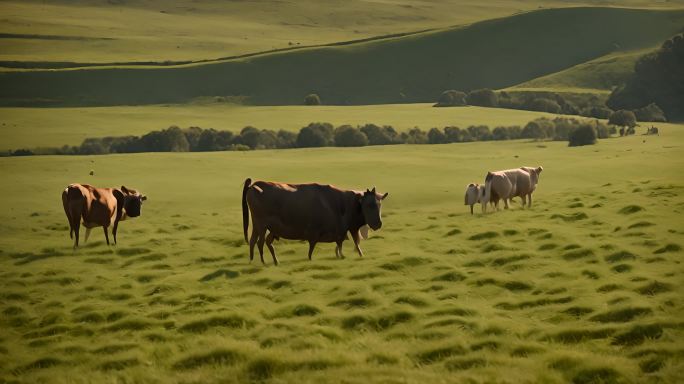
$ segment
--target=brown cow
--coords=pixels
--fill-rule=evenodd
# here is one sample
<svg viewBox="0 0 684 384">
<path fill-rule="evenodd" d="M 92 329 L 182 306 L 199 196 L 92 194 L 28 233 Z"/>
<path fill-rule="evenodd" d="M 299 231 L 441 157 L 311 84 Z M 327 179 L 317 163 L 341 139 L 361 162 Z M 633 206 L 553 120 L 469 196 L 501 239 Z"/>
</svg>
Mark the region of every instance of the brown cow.
<svg viewBox="0 0 684 384">
<path fill-rule="evenodd" d="M 356 249 L 360 256 L 364 256 L 359 246 L 360 237 L 366 238 L 368 226 L 375 231 L 381 228 L 381 201 L 387 197 L 387 192 L 383 195 L 376 193 L 375 188 L 361 192 L 339 189 L 331 185 L 309 184 L 290 184 L 261 181 L 252 182 L 249 178 L 245 180 L 242 197 L 243 225 L 245 240 L 250 244 L 250 263 L 253 259 L 256 243 L 263 264 L 263 246 L 265 242 L 276 265 L 278 261 L 272 244 L 274 240 L 281 238 L 293 240 L 306 240 L 309 244 L 308 256 L 310 261 L 316 242 L 336 242 L 336 257 L 343 258 L 342 243 L 347 238 L 347 231 L 351 234 Z M 252 217 L 253 227 L 251 237 L 248 241 L 249 213 Z"/>
<path fill-rule="evenodd" d="M 133 190 L 122 185 L 121 189 L 107 188 L 98 188 L 85 184 L 70 184 L 62 193 L 63 206 L 70 226 L 70 238 L 75 238 L 74 248 L 78 246 L 81 220 L 86 228 L 86 234 L 85 241 L 87 241 L 92 228 L 102 226 L 104 230 L 106 241 L 109 246 L 108 227 L 113 224 L 112 232 L 115 245 L 119 220 L 124 220 L 128 217 L 135 217 L 140 216 L 142 202 L 148 198 Z"/>
</svg>

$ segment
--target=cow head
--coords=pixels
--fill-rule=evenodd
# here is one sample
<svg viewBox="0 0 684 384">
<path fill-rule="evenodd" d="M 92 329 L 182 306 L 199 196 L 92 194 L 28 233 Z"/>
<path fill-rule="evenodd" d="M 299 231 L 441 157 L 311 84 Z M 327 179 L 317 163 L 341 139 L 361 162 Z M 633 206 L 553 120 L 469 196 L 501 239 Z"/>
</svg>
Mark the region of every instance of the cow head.
<svg viewBox="0 0 684 384">
<path fill-rule="evenodd" d="M 530 172 L 534 185 L 538 184 L 540 174 L 543 170 L 543 167 L 541 166 L 538 167 L 532 170 L 534 172 Z"/>
<path fill-rule="evenodd" d="M 367 189 L 363 196 L 359 197 L 362 211 L 366 223 L 371 229 L 376 230 L 380 229 L 382 225 L 381 214 L 381 202 L 388 196 L 388 192 L 383 195 L 376 193 L 375 187 L 371 190 Z"/>
<path fill-rule="evenodd" d="M 124 195 L 124 205 L 125 215 L 129 217 L 137 217 L 141 215 L 142 202 L 148 198 L 137 191 L 132 189 L 129 189 L 122 185 L 121 190 Z"/>
</svg>

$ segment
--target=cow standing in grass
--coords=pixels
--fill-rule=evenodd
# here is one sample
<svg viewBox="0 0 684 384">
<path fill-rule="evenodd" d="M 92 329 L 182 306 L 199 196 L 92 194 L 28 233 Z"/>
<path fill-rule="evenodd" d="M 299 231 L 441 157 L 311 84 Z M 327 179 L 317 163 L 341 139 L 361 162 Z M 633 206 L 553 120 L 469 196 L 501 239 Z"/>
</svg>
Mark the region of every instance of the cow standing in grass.
<svg viewBox="0 0 684 384">
<path fill-rule="evenodd" d="M 64 210 L 68 220 L 70 229 L 70 236 L 73 240 L 75 234 L 74 249 L 79 243 L 79 234 L 81 221 L 86 228 L 85 242 L 87 242 L 91 229 L 95 227 L 103 227 L 106 241 L 109 246 L 108 226 L 113 225 L 112 233 L 115 245 L 119 222 L 127 218 L 140 216 L 142 201 L 148 199 L 136 191 L 123 186 L 119 189 L 109 188 L 97 188 L 87 184 L 70 184 L 62 193 L 62 199 Z"/>
<path fill-rule="evenodd" d="M 358 253 L 363 256 L 359 243 L 361 237 L 366 238 L 368 226 L 373 230 L 378 230 L 382 227 L 381 214 L 381 204 L 388 194 L 377 194 L 375 188 L 362 192 L 339 189 L 331 185 L 309 184 L 291 184 L 259 181 L 253 182 L 248 178 L 244 183 L 242 198 L 243 224 L 245 240 L 250 244 L 250 262 L 253 258 L 256 244 L 263 264 L 263 246 L 265 242 L 277 266 L 278 262 L 272 243 L 279 238 L 308 241 L 309 247 L 308 256 L 310 260 L 315 246 L 318 242 L 336 242 L 336 257 L 343 258 L 342 244 L 350 233 Z M 251 236 L 248 240 L 249 216 L 251 212 L 253 227 Z"/>
<path fill-rule="evenodd" d="M 521 197 L 524 208 L 527 200 L 527 206 L 531 208 L 532 200 L 531 194 L 535 191 L 538 182 L 540 174 L 544 168 L 540 167 L 524 167 L 500 171 L 488 172 L 485 181 L 484 193 L 481 198 L 483 211 L 486 211 L 486 204 L 499 198 L 504 200 L 505 209 L 508 209 L 508 201 L 517 196 Z"/>
</svg>

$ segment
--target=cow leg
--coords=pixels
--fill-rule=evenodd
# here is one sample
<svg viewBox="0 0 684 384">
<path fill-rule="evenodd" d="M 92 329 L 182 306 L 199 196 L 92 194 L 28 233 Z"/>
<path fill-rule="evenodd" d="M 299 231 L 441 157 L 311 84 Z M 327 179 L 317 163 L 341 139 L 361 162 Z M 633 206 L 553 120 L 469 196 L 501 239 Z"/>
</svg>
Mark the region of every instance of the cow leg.
<svg viewBox="0 0 684 384">
<path fill-rule="evenodd" d="M 363 253 L 359 245 L 360 241 L 358 231 L 356 233 L 352 233 L 352 238 L 355 245 L 355 248 L 358 253 L 360 257 L 363 257 Z"/>
<path fill-rule="evenodd" d="M 532 204 L 532 196 L 531 192 L 528 196 L 528 208 L 531 208 Z"/>
<path fill-rule="evenodd" d="M 84 243 L 87 243 L 92 228 L 87 227 L 85 232 L 85 236 Z"/>
<path fill-rule="evenodd" d="M 263 249 L 265 238 L 265 229 L 263 232 L 259 234 L 258 240 L 257 242 L 258 250 L 260 255 L 260 259 L 263 265 L 265 262 L 263 256 Z"/>
<path fill-rule="evenodd" d="M 270 232 L 268 236 L 266 238 L 266 243 L 267 247 L 271 254 L 275 265 L 277 266 L 279 264 L 278 260 L 276 256 L 275 250 L 272 244 L 274 240 L 274 236 L 272 232 Z"/>
<path fill-rule="evenodd" d="M 105 226 L 103 226 L 103 228 L 106 240 L 107 245 L 110 245 L 108 235 L 108 228 Z M 87 234 L 87 231 L 86 232 Z"/>
<path fill-rule="evenodd" d="M 472 214 L 473 216 L 473 205 L 470 205 L 471 216 Z"/>
<path fill-rule="evenodd" d="M 250 248 L 249 250 L 250 264 L 253 260 L 254 254 L 254 247 L 258 239 L 258 237 L 257 232 L 253 230 L 250 238 L 250 242 L 249 244 Z"/>
<path fill-rule="evenodd" d="M 504 209 L 509 209 L 508 199 L 503 199 L 504 203 Z"/>
<path fill-rule="evenodd" d="M 312 256 L 316 243 L 313 241 L 309 241 L 309 247 L 308 256 L 309 260 L 312 260 Z"/>
<path fill-rule="evenodd" d="M 343 259 L 346 257 L 343 255 L 343 251 L 342 244 L 343 246 L 343 241 L 338 241 L 336 244 L 336 256 L 341 259 Z"/>
<path fill-rule="evenodd" d="M 80 220 L 79 222 L 80 217 L 76 220 L 74 220 L 73 228 L 75 236 L 74 248 L 78 247 L 79 243 L 80 227 Z"/>
</svg>

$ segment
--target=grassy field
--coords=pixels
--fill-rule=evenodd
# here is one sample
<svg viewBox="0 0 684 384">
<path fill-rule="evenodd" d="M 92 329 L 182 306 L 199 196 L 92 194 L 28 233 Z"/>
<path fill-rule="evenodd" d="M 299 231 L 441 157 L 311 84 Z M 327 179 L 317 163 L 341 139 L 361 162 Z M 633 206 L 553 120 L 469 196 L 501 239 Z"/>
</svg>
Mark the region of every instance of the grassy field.
<svg viewBox="0 0 684 384">
<path fill-rule="evenodd" d="M 450 0 L 440 1 L 411 0 L 372 2 L 358 0 L 344 1 L 338 0 L 285 2 L 270 0 L 255 2 L 208 0 L 198 1 L 188 0 L 162 1 L 120 0 L 114 1 L 80 0 L 74 1 L 53 0 L 45 1 L 0 1 L 0 61 L 41 62 L 109 62 L 187 60 L 209 59 L 296 46 L 321 44 L 470 23 L 543 7 L 564 7 L 576 5 L 605 5 L 605 1 L 544 1 L 498 0 L 488 2 L 486 6 L 477 1 Z M 620 1 L 620 6 L 670 9 L 684 7 L 682 0 L 655 3 L 641 0 Z"/>
<path fill-rule="evenodd" d="M 434 127 L 457 126 L 464 128 L 471 125 L 487 125 L 492 129 L 497 126 L 522 125 L 541 116 L 551 117 L 555 115 L 537 112 L 477 107 L 433 108 L 431 104 L 410 104 L 363 106 L 270 106 L 243 106 L 221 103 L 125 107 L 74 108 L 0 108 L 0 150 L 41 147 L 60 147 L 65 144 L 78 145 L 87 137 L 139 135 L 176 125 L 181 127 L 198 126 L 202 128 L 229 129 L 236 133 L 249 124 L 260 129 L 286 130 L 296 132 L 311 122 L 329 122 L 337 126 L 344 124 L 359 125 L 369 123 L 381 125 L 391 125 L 396 129 L 402 131 L 418 126 L 424 130 Z"/>
<path fill-rule="evenodd" d="M 605 8 L 567 8 L 538 11 L 415 35 L 342 46 L 312 48 L 202 64 L 166 67 L 111 66 L 85 69 L 10 71 L 0 72 L 0 106 L 90 106 L 183 103 L 202 96 L 246 96 L 248 104 L 267 105 L 300 105 L 307 94 L 314 92 L 319 94 L 324 104 L 346 105 L 427 102 L 434 102 L 445 89 L 504 88 L 572 67 L 614 52 L 652 48 L 679 31 L 684 23 L 684 10 L 664 11 Z"/>
<path fill-rule="evenodd" d="M 662 124 L 658 137 L 637 136 L 602 140 L 595 146 L 569 148 L 562 142 L 512 142 L 243 152 L 121 155 L 90 157 L 1 158 L 0 215 L 0 382 L 119 382 L 154 383 L 297 382 L 403 382 L 676 383 L 684 380 L 684 309 L 682 281 L 684 182 L 682 177 L 684 126 Z M 277 242 L 281 266 L 250 264 L 241 232 L 240 200 L 241 184 L 246 177 L 295 182 L 316 181 L 348 188 L 375 187 L 390 194 L 383 207 L 384 227 L 361 245 L 367 257 L 358 258 L 347 241 L 344 260 L 335 260 L 332 244 L 319 245 L 312 261 L 307 261 L 305 243 Z M 90 243 L 73 252 L 59 193 L 70 182 L 136 187 L 149 196 L 140 218 L 121 223 L 118 246 L 105 246 L 100 231 L 93 231 Z M 471 216 L 462 202 L 465 184 L 482 180 L 486 171 L 523 165 L 544 165 L 533 208 L 525 211 L 516 203 L 511 210 Z"/>
</svg>

